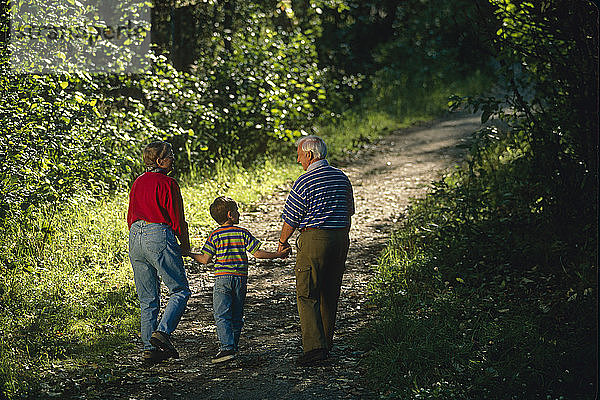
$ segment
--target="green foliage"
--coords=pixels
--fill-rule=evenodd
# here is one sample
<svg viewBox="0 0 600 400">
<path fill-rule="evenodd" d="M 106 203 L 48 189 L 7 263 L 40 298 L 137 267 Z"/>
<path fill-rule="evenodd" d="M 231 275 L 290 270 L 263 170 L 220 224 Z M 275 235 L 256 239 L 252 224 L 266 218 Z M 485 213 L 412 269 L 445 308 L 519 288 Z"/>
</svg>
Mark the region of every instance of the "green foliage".
<svg viewBox="0 0 600 400">
<path fill-rule="evenodd" d="M 597 57 L 587 52 L 597 44 L 597 22 L 589 3 L 560 1 L 541 4 L 504 0 L 491 2 L 498 8 L 488 29 L 498 43 L 499 72 L 506 96 L 468 98 L 465 103 L 482 112 L 482 122 L 493 122 L 472 136 L 469 164 L 435 183 L 427 197 L 414 203 L 402 228 L 396 232 L 382 255 L 373 284 L 374 299 L 382 306 L 382 315 L 365 336 L 364 345 L 373 350 L 367 362 L 375 382 L 390 387 L 390 397 L 459 398 L 589 398 L 596 394 L 597 348 L 597 161 L 590 155 L 597 152 L 597 114 L 589 104 L 597 104 L 597 93 L 589 91 L 582 82 L 597 86 Z M 382 359 L 397 362 L 392 369 L 379 368 Z M 453 98 L 450 106 L 460 105 L 460 98 Z"/>
<path fill-rule="evenodd" d="M 316 63 L 315 38 L 292 27 L 281 27 L 274 16 L 264 14 L 260 5 L 245 4 L 238 10 L 230 29 L 210 31 L 201 41 L 207 46 L 196 48 L 198 57 L 188 71 L 176 70 L 164 55 L 147 54 L 152 66 L 150 73 L 135 75 L 93 75 L 78 73 L 51 76 L 18 75 L 10 70 L 6 47 L 2 49 L 0 84 L 2 96 L 0 104 L 0 141 L 4 162 L 0 170 L 0 187 L 4 195 L 0 201 L 0 217 L 4 223 L 32 211 L 35 207 L 52 204 L 59 205 L 79 190 L 101 195 L 124 188 L 141 169 L 139 154 L 144 144 L 157 139 L 168 140 L 179 150 L 180 172 L 210 170 L 219 159 L 229 158 L 250 163 L 259 155 L 278 149 L 279 145 L 300 136 L 321 112 L 327 96 L 323 87 L 321 72 Z M 222 5 L 210 3 L 204 11 L 217 19 L 230 17 Z M 2 20 L 7 22 L 8 16 L 3 9 Z M 161 32 L 160 25 L 154 28 Z"/>
<path fill-rule="evenodd" d="M 230 157 L 244 161 L 252 161 L 257 155 L 265 152 L 271 143 L 278 143 L 299 137 L 312 123 L 326 97 L 321 81 L 320 72 L 315 62 L 314 39 L 296 30 L 290 33 L 269 26 L 269 21 L 263 16 L 252 14 L 247 19 L 246 30 L 232 33 L 229 52 L 198 60 L 193 72 L 179 72 L 167 63 L 164 56 L 156 57 L 156 72 L 141 81 L 144 101 L 151 113 L 153 121 L 167 132 L 167 138 L 188 155 L 186 168 L 190 168 L 193 163 L 214 163 L 217 158 Z M 220 35 L 215 35 L 214 41 L 219 42 L 223 40 Z"/>
<path fill-rule="evenodd" d="M 563 1 L 535 4 L 523 1 L 500 0 L 491 2 L 496 8 L 495 13 L 500 29 L 490 29 L 490 37 L 494 42 L 498 53 L 499 73 L 503 80 L 503 90 L 505 94 L 490 98 L 466 98 L 467 104 L 483 111 L 483 120 L 498 118 L 509 122 L 513 128 L 510 134 L 526 135 L 542 186 L 551 195 L 543 197 L 555 207 L 562 207 L 568 204 L 571 212 L 580 214 L 567 217 L 584 220 L 597 213 L 598 151 L 598 124 L 597 109 L 598 59 L 595 50 L 598 46 L 597 8 L 591 2 L 581 1 L 574 3 Z M 568 221 L 564 220 L 560 223 L 565 226 Z"/>
<path fill-rule="evenodd" d="M 411 0 L 396 6 L 393 2 L 373 1 L 374 4 L 380 3 L 382 8 L 387 3 L 388 10 L 379 13 L 392 24 L 393 33 L 389 41 L 380 45 L 372 54 L 375 65 L 390 70 L 401 70 L 406 72 L 405 78 L 409 83 L 413 80 L 423 80 L 420 76 L 433 77 L 441 77 L 445 74 L 452 73 L 460 75 L 486 66 L 489 61 L 489 45 L 481 40 L 480 30 L 483 23 L 481 19 L 491 14 L 490 6 L 476 5 L 469 1 Z M 370 6 L 363 3 L 362 7 Z"/>
<path fill-rule="evenodd" d="M 139 105 L 134 103 L 129 108 L 121 108 L 118 101 L 101 93 L 106 84 L 101 78 L 94 78 L 85 72 L 74 75 L 18 75 L 8 70 L 5 63 L 0 77 L 1 97 L 0 116 L 0 140 L 3 163 L 0 169 L 0 187 L 3 194 L 0 204 L 2 224 L 32 212 L 36 207 L 54 204 L 59 205 L 78 192 L 85 191 L 98 195 L 105 194 L 126 187 L 135 170 L 139 170 L 139 154 L 142 143 L 153 137 L 159 136 L 160 132 L 143 113 Z"/>
<path fill-rule="evenodd" d="M 395 233 L 380 258 L 372 288 L 374 299 L 381 307 L 381 315 L 373 326 L 364 333 L 363 345 L 371 351 L 367 363 L 372 379 L 382 387 L 389 387 L 393 397 L 411 398 L 417 394 L 425 398 L 494 398 L 562 396 L 567 398 L 591 396 L 595 391 L 596 320 L 592 316 L 597 314 L 596 243 L 589 233 L 570 238 L 570 233 L 548 221 L 548 212 L 535 196 L 535 178 L 529 149 L 516 146 L 521 140 L 497 142 L 480 151 L 480 158 L 471 160 L 470 169 L 459 170 L 436 183 L 425 198 L 414 202 L 401 229 Z"/>
<path fill-rule="evenodd" d="M 12 69 L 24 74 L 74 74 L 78 72 L 99 73 L 114 73 L 139 72 L 145 63 L 144 54 L 137 49 L 142 42 L 148 43 L 149 19 L 147 15 L 151 3 L 144 1 L 121 1 L 109 7 L 103 7 L 104 1 L 87 1 L 83 3 L 72 0 L 67 2 L 30 0 L 26 2 L 4 2 L 0 13 L 0 19 L 4 25 L 10 19 L 11 34 L 3 37 L 10 48 Z M 115 27 L 124 16 L 129 19 L 131 25 Z M 118 31 L 116 35 L 110 33 L 111 30 Z"/>
<path fill-rule="evenodd" d="M 577 2 L 575 6 L 569 2 L 559 1 L 542 6 L 526 2 L 494 1 L 497 16 L 503 27 L 493 32 L 499 52 L 500 74 L 506 84 L 506 96 L 466 99 L 466 104 L 483 111 L 482 120 L 498 118 L 508 123 L 509 129 L 482 132 L 473 143 L 471 175 L 487 174 L 494 177 L 494 186 L 482 188 L 496 207 L 507 215 L 499 215 L 500 221 L 516 221 L 527 224 L 533 219 L 526 209 L 535 210 L 535 218 L 540 225 L 541 234 L 537 236 L 548 247 L 560 249 L 562 258 L 560 262 L 569 274 L 589 276 L 587 261 L 580 263 L 576 254 L 582 251 L 589 255 L 597 245 L 598 147 L 598 119 L 596 106 L 597 92 L 588 88 L 598 84 L 598 58 L 590 49 L 598 44 L 596 9 L 590 2 Z M 495 159 L 503 165 L 512 165 L 509 173 L 502 177 L 503 169 L 496 169 Z M 534 248 L 534 253 L 549 254 L 547 250 Z M 557 259 L 547 259 L 543 265 L 558 263 Z M 538 241 L 524 239 L 533 243 Z"/>
<path fill-rule="evenodd" d="M 490 9 L 468 1 L 417 0 L 400 2 L 385 0 L 373 0 L 361 2 L 341 1 L 299 1 L 295 11 L 303 28 L 322 32 L 316 40 L 320 63 L 326 68 L 329 107 L 335 114 L 343 112 L 365 94 L 355 89 L 369 90 L 373 86 L 377 92 L 382 87 L 397 86 L 407 90 L 432 91 L 440 81 L 447 83 L 486 68 L 489 60 L 489 45 L 479 39 L 478 28 L 480 24 L 479 11 L 486 16 L 491 13 Z M 380 106 L 388 106 L 384 101 Z"/>
</svg>

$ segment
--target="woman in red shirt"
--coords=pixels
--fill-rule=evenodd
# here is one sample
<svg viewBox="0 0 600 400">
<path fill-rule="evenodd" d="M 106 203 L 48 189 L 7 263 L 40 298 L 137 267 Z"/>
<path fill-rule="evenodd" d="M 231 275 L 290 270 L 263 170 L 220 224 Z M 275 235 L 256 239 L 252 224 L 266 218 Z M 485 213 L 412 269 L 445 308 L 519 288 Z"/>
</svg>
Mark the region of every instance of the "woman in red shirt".
<svg viewBox="0 0 600 400">
<path fill-rule="evenodd" d="M 129 255 L 134 273 L 134 278 L 141 311 L 141 336 L 144 347 L 143 360 L 150 363 L 158 362 L 170 357 L 178 358 L 178 352 L 171 343 L 170 336 L 178 324 L 191 294 L 183 263 L 182 255 L 187 255 L 190 251 L 188 227 L 184 217 L 183 202 L 179 186 L 175 180 L 166 175 L 173 170 L 174 155 L 170 143 L 158 141 L 150 144 L 143 150 L 143 159 L 147 171 L 136 179 L 131 188 L 127 220 L 129 227 Z M 170 297 L 159 322 L 158 317 L 160 306 L 160 278 L 169 289 Z"/>
</svg>

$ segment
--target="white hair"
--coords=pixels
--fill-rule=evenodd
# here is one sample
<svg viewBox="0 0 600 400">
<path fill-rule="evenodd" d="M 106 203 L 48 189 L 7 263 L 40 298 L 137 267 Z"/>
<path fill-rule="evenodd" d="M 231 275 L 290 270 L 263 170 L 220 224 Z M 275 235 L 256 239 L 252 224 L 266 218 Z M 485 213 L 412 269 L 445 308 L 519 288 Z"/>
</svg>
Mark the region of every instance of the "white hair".
<svg viewBox="0 0 600 400">
<path fill-rule="evenodd" d="M 313 135 L 302 137 L 297 143 L 299 148 L 300 148 L 305 152 L 312 152 L 314 156 L 317 160 L 325 159 L 327 155 L 327 148 L 323 140 L 320 137 Z"/>
</svg>

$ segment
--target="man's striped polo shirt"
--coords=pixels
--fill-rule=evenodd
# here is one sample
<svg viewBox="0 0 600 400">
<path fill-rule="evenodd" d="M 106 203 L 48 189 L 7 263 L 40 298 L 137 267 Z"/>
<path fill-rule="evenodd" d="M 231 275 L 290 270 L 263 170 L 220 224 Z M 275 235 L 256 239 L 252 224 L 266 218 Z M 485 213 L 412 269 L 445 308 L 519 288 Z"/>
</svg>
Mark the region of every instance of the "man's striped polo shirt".
<svg viewBox="0 0 600 400">
<path fill-rule="evenodd" d="M 248 230 L 237 226 L 222 226 L 213 231 L 209 236 L 202 250 L 203 253 L 211 255 L 214 260 L 214 270 L 215 276 L 224 275 L 231 275 L 246 276 L 248 273 L 248 263 L 247 252 L 254 253 L 260 248 L 261 244 Z"/>
<path fill-rule="evenodd" d="M 306 172 L 299 177 L 294 184 L 284 206 L 282 217 L 287 224 L 297 229 L 310 228 L 331 229 L 344 228 L 350 226 L 350 218 L 354 213 L 354 203 L 352 187 L 348 178 L 342 171 L 329 165 L 328 160 L 320 160 L 309 165 Z"/>
</svg>

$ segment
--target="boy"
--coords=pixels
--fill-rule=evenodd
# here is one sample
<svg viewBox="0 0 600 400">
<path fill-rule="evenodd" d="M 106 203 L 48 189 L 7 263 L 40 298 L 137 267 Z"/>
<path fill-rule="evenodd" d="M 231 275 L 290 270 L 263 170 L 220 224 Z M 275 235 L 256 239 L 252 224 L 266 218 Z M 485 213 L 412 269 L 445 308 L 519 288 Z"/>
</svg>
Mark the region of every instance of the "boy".
<svg viewBox="0 0 600 400">
<path fill-rule="evenodd" d="M 255 258 L 265 259 L 284 258 L 290 253 L 291 247 L 275 253 L 258 249 L 261 244 L 248 230 L 237 226 L 240 215 L 236 202 L 230 198 L 222 196 L 214 200 L 210 207 L 210 213 L 213 218 L 220 226 L 210 234 L 203 248 L 201 253 L 190 253 L 191 257 L 200 263 L 207 264 L 215 257 L 215 281 L 213 291 L 213 304 L 217 335 L 220 342 L 220 350 L 210 361 L 215 364 L 233 359 L 238 349 L 239 338 L 243 324 L 243 308 L 247 289 L 248 261 L 246 252 L 253 254 Z"/>
</svg>

